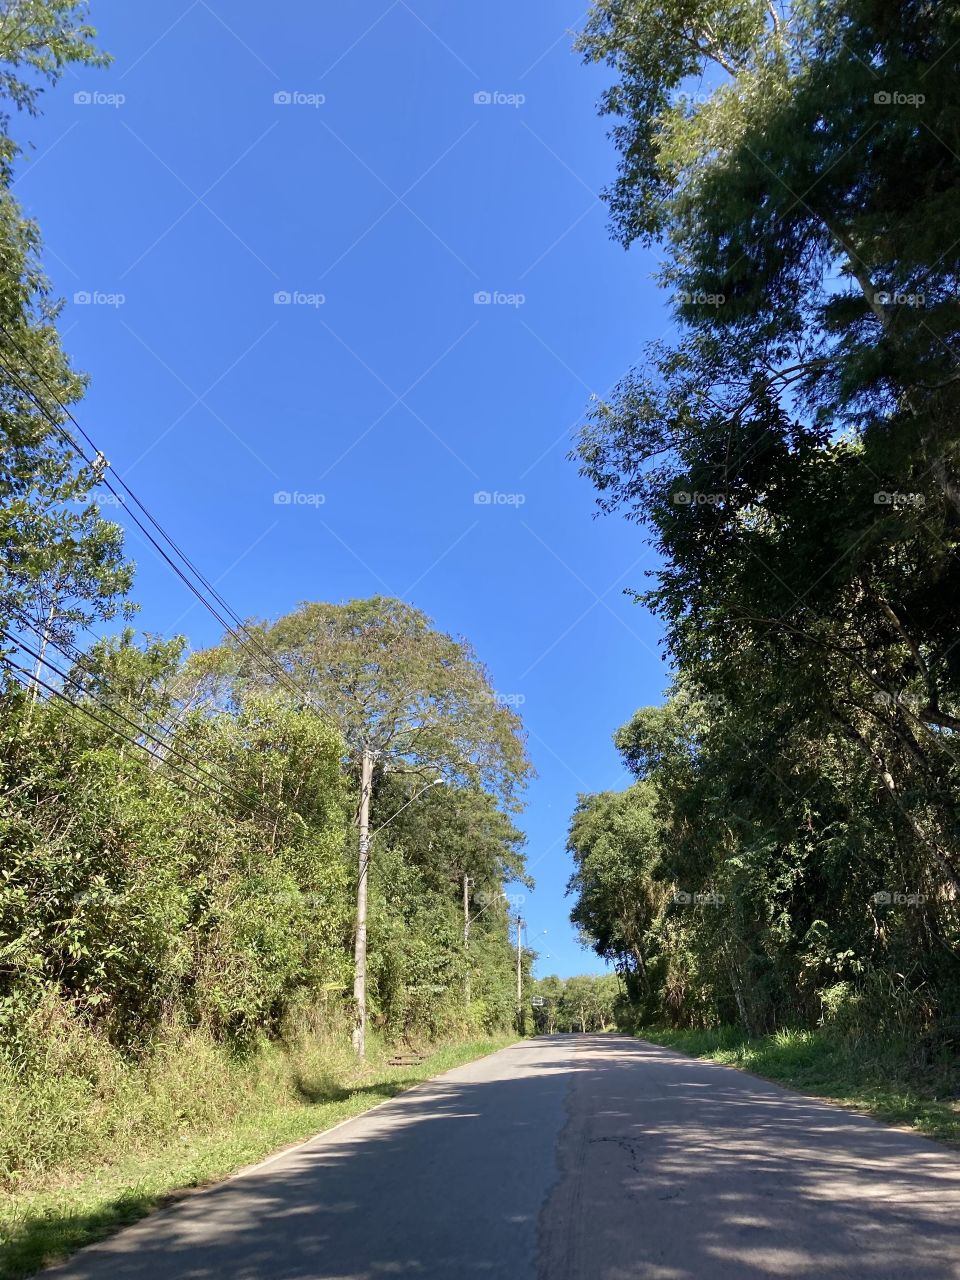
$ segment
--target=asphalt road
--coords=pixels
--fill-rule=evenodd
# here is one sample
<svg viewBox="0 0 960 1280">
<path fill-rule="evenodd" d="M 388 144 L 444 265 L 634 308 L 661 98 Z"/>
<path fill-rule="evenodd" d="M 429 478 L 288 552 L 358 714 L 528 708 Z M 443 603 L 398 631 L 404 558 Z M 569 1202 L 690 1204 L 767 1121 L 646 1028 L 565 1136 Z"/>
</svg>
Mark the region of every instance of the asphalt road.
<svg viewBox="0 0 960 1280">
<path fill-rule="evenodd" d="M 204 1193 L 198 1193 L 82 1252 L 53 1273 L 58 1280 L 379 1280 L 394 1276 L 432 1280 L 754 1280 L 763 1277 L 801 1277 L 808 1280 L 929 1280 L 960 1277 L 960 1154 L 745 1075 L 620 1036 L 542 1036 L 450 1072 Z"/>
</svg>

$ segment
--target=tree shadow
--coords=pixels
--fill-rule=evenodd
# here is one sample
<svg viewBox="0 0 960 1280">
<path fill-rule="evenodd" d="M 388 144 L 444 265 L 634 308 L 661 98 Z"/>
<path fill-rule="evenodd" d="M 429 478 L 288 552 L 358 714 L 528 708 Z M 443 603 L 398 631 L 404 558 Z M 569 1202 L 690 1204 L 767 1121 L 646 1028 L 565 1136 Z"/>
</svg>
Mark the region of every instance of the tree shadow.
<svg viewBox="0 0 960 1280">
<path fill-rule="evenodd" d="M 544 1036 L 451 1072 L 233 1179 L 175 1204 L 80 1254 L 50 1275 L 60 1280 L 380 1280 L 391 1275 L 422 1280 L 743 1280 L 835 1276 L 850 1280 L 938 1280 L 960 1276 L 960 1160 L 945 1148 L 730 1069 L 696 1061 L 623 1036 Z"/>
<path fill-rule="evenodd" d="M 344 1101 L 352 1097 L 363 1096 L 374 1100 L 388 1100 L 407 1090 L 422 1078 L 416 1076 L 400 1077 L 367 1085 L 344 1086 L 333 1076 L 308 1077 L 302 1073 L 295 1073 L 292 1082 L 294 1091 L 299 1100 L 310 1105 Z"/>
</svg>

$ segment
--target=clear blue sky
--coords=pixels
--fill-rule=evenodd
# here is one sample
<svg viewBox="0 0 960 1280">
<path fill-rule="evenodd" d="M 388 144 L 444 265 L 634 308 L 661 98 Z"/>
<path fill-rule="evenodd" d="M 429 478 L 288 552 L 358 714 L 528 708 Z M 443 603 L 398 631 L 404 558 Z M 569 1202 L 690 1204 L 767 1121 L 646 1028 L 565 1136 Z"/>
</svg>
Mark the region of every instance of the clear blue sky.
<svg viewBox="0 0 960 1280">
<path fill-rule="evenodd" d="M 582 65 L 569 46 L 584 9 L 536 0 L 451 5 L 441 0 L 353 0 L 348 5 L 244 0 L 92 0 L 91 18 L 116 61 L 108 71 L 74 73 L 45 97 L 45 117 L 15 126 L 35 147 L 23 162 L 15 191 L 43 230 L 49 274 L 67 302 L 61 322 L 67 348 L 93 384 L 77 416 L 121 474 L 242 615 L 277 616 L 306 598 L 338 601 L 380 593 L 400 595 L 473 643 L 499 691 L 520 703 L 538 775 L 523 819 L 537 891 L 523 905 L 541 974 L 600 970 L 600 961 L 579 946 L 568 919 L 566 828 L 578 792 L 626 785 L 609 736 L 639 705 L 660 699 L 666 681 L 653 620 L 621 590 L 641 585 L 651 557 L 637 530 L 618 517 L 594 519 L 593 491 L 566 456 L 591 393 L 603 394 L 670 323 L 649 255 L 612 244 L 598 191 L 613 177 L 616 156 L 594 107 L 606 73 Z M 187 635 L 196 647 L 217 641 L 216 624 L 133 533 L 128 544 L 139 564 L 140 627 Z M 478 492 L 511 496 L 511 501 L 474 502 Z M 477 304 L 478 292 L 514 298 Z"/>
</svg>

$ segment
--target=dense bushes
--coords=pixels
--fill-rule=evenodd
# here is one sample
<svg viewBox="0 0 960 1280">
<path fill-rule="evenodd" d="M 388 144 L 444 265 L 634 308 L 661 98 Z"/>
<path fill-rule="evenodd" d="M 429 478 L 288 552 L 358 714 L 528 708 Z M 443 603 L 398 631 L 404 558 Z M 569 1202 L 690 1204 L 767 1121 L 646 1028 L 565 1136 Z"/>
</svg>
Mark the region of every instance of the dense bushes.
<svg viewBox="0 0 960 1280">
<path fill-rule="evenodd" d="M 858 761 L 821 751 L 825 777 L 808 781 L 804 794 L 770 794 L 764 778 L 748 768 L 727 716 L 680 688 L 667 707 L 641 710 L 616 736 L 626 763 L 642 776 L 626 792 L 581 796 L 568 841 L 575 860 L 573 916 L 604 956 L 619 965 L 640 1022 L 695 1029 L 737 1024 L 750 1036 L 786 1027 L 828 1026 L 845 1042 L 911 1045 L 922 1055 L 951 1038 L 960 1012 L 960 945 L 954 900 L 947 887 L 898 835 L 896 817 L 870 799 Z"/>
<path fill-rule="evenodd" d="M 73 706 L 32 700 L 29 694 L 10 688 L 0 706 L 4 802 L 0 820 L 0 929 L 5 942 L 0 984 L 0 1015 L 8 1035 L 16 1035 L 26 1012 L 50 993 L 69 1004 L 79 1017 L 106 1029 L 114 1043 L 134 1045 L 149 1036 L 163 1018 L 183 1021 L 236 1037 L 279 1025 L 295 994 L 344 976 L 343 941 L 349 926 L 349 885 L 343 854 L 345 823 L 337 738 L 314 717 L 260 699 L 233 716 L 222 714 L 190 721 L 175 740 L 184 754 L 166 758 L 201 761 L 178 775 Z M 231 779 L 220 791 L 207 778 Z"/>
<path fill-rule="evenodd" d="M 127 1146 L 147 1134 L 203 1127 L 210 1107 L 247 1107 L 268 1039 L 286 1044 L 287 1066 L 319 1036 L 335 1055 L 349 1042 L 357 839 L 338 735 L 313 710 L 297 709 L 278 694 L 253 693 L 232 706 L 177 699 L 193 676 L 180 660 L 179 646 L 138 648 L 128 636 L 84 657 L 86 680 L 107 691 L 118 660 L 127 676 L 138 669 L 138 714 L 149 721 L 150 707 L 173 719 L 164 752 L 151 755 L 116 732 L 119 722 L 88 696 L 44 701 L 11 684 L 0 700 L 0 1105 L 6 1117 L 0 1167 L 9 1183 Z M 382 775 L 374 788 L 374 822 L 387 824 L 374 840 L 369 953 L 372 1027 L 387 1039 L 412 1043 L 480 1037 L 511 1025 L 513 966 L 501 886 L 506 876 L 523 875 L 519 834 L 489 796 L 452 787 L 403 807 L 417 787 L 403 776 Z M 496 891 L 474 923 L 469 954 L 463 942 L 462 878 L 466 871 Z M 204 1062 L 219 1072 L 228 1061 L 236 1103 L 196 1084 L 196 1069 Z"/>
</svg>

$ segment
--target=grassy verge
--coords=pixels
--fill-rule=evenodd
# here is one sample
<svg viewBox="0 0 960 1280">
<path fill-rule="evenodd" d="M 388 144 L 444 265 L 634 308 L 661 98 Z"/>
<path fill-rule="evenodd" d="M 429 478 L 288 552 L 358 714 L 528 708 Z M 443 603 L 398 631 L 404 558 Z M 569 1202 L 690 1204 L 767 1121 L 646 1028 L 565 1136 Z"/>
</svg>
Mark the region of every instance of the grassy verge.
<svg viewBox="0 0 960 1280">
<path fill-rule="evenodd" d="M 475 1040 L 435 1049 L 415 1065 L 389 1066 L 389 1050 L 375 1043 L 366 1063 L 360 1065 L 342 1045 L 302 1044 L 295 1049 L 266 1045 L 251 1062 L 212 1061 L 210 1045 L 199 1046 L 201 1062 L 172 1080 L 173 1061 L 163 1062 L 150 1079 L 140 1078 L 140 1111 L 124 1129 L 118 1122 L 116 1095 L 106 1100 L 111 1119 L 109 1144 L 102 1128 L 66 1161 L 7 1177 L 13 1190 L 0 1197 L 0 1279 L 17 1280 L 142 1216 L 183 1190 L 212 1183 L 251 1163 L 393 1097 L 419 1081 L 513 1043 L 515 1036 Z M 185 1112 L 181 1095 L 189 1087 L 209 1095 L 207 1105 Z"/>
<path fill-rule="evenodd" d="M 960 1066 L 955 1057 L 943 1056 L 918 1066 L 908 1049 L 894 1044 L 868 1049 L 854 1047 L 823 1031 L 782 1031 L 752 1040 L 736 1029 L 728 1027 L 710 1031 L 683 1031 L 646 1028 L 637 1032 L 642 1039 L 695 1056 L 739 1068 L 808 1094 L 823 1097 L 879 1119 L 960 1146 Z"/>
</svg>

